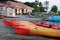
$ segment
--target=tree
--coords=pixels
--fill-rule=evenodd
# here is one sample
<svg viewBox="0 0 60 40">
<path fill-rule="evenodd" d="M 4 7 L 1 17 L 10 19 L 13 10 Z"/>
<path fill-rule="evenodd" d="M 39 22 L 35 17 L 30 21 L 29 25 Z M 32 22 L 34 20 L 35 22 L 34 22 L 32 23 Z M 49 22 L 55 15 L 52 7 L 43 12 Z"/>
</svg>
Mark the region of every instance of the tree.
<svg viewBox="0 0 60 40">
<path fill-rule="evenodd" d="M 0 0 L 0 4 L 1 3 L 8 1 L 16 1 L 14 0 Z"/>
<path fill-rule="evenodd" d="M 32 6 L 36 4 L 34 2 L 30 3 L 31 2 L 25 2 L 24 4 L 29 6 L 32 7 L 34 7 Z"/>
<path fill-rule="evenodd" d="M 38 12 L 47 12 L 43 9 L 46 9 L 43 7 L 38 8 L 41 10 Z"/>
<path fill-rule="evenodd" d="M 37 12 L 38 10 L 37 9 L 37 5 L 36 4 L 34 5 L 33 6 L 34 9 L 33 12 Z"/>
<path fill-rule="evenodd" d="M 52 5 L 51 11 L 53 12 L 57 12 L 58 9 L 56 5 L 54 5 L 53 7 Z"/>
<path fill-rule="evenodd" d="M 25 2 L 24 4 L 34 8 L 33 12 L 45 12 L 44 8 L 45 9 L 43 6 L 42 2 L 34 1 L 36 2 Z"/>
<path fill-rule="evenodd" d="M 47 1 L 44 2 L 45 10 L 47 11 L 49 7 L 47 6 L 49 6 L 49 2 Z"/>
<path fill-rule="evenodd" d="M 39 1 L 37 0 L 35 0 L 33 7 L 35 9 L 32 11 L 36 12 L 39 12 Z"/>
<path fill-rule="evenodd" d="M 40 7 L 43 6 L 42 2 L 39 2 L 39 5 Z"/>
<path fill-rule="evenodd" d="M 45 9 L 43 6 L 42 2 L 39 2 L 39 7 L 40 5 L 39 10 L 39 12 L 45 12 L 44 8 Z"/>
<path fill-rule="evenodd" d="M 47 12 L 43 9 L 45 9 L 43 6 L 42 2 L 38 2 L 40 3 L 38 4 L 35 3 L 34 7 L 32 8 L 34 8 L 34 12 Z"/>
</svg>

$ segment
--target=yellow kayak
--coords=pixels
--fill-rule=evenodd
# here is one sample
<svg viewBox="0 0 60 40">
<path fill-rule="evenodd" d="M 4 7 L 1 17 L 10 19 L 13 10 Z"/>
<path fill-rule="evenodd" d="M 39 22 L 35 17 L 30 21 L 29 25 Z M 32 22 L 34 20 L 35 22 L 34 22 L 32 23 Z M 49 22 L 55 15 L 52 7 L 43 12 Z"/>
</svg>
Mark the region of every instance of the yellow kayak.
<svg viewBox="0 0 60 40">
<path fill-rule="evenodd" d="M 60 37 L 60 30 L 50 28 L 40 27 L 42 26 L 37 26 L 30 22 L 26 21 L 21 21 L 20 24 L 24 24 L 27 29 L 28 27 L 30 31 L 29 32 L 30 35 L 42 36 L 55 37 Z"/>
</svg>

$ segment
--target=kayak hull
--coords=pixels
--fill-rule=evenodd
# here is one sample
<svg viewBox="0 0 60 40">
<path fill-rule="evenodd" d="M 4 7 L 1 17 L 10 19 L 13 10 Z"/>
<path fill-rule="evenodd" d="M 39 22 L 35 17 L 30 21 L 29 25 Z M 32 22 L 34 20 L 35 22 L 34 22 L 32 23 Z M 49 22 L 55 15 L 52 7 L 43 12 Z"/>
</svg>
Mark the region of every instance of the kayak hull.
<svg viewBox="0 0 60 40">
<path fill-rule="evenodd" d="M 7 27 L 10 23 L 12 24 L 13 22 L 13 27 L 17 34 L 23 35 L 23 34 L 27 35 L 31 35 L 42 36 L 55 37 L 59 37 L 60 39 L 60 30 L 50 28 L 46 28 L 41 26 L 37 26 L 30 22 L 26 21 L 21 21 L 19 22 L 16 21 L 12 22 L 9 23 L 8 21 L 6 24 L 8 23 Z M 15 22 L 17 23 L 14 23 Z M 17 25 L 16 26 L 16 24 L 17 24 Z"/>
<path fill-rule="evenodd" d="M 45 28 L 46 27 L 36 26 L 36 25 L 31 24 L 30 22 L 20 22 L 20 23 L 23 23 L 25 26 L 24 28 L 25 28 L 25 30 L 24 31 L 26 32 L 25 30 L 27 30 L 26 28 L 28 28 L 29 32 L 26 33 L 30 35 L 36 35 L 36 36 L 60 37 L 60 30 L 57 30 L 57 29 L 52 29 L 52 28 Z M 17 28 L 18 26 L 14 28 L 15 29 L 15 31 L 18 31 L 18 29 L 21 30 L 21 29 L 19 29 L 19 28 L 21 28 L 21 26 L 19 26 L 19 28 Z M 29 25 L 26 24 L 29 23 Z M 17 29 L 16 28 L 17 28 Z"/>
<path fill-rule="evenodd" d="M 19 25 L 20 23 L 20 21 L 18 20 L 3 20 L 3 21 L 6 26 L 10 26 L 13 27 L 15 25 Z"/>
</svg>

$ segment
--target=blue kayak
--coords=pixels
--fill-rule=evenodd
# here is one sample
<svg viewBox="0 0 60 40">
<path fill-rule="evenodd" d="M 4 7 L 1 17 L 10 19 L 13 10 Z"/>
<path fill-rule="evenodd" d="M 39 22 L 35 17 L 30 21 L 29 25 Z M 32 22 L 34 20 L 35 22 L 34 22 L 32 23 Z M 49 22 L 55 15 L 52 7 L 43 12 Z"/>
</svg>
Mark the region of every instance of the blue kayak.
<svg viewBox="0 0 60 40">
<path fill-rule="evenodd" d="M 50 21 L 60 21 L 60 16 L 52 16 L 47 19 Z"/>
</svg>

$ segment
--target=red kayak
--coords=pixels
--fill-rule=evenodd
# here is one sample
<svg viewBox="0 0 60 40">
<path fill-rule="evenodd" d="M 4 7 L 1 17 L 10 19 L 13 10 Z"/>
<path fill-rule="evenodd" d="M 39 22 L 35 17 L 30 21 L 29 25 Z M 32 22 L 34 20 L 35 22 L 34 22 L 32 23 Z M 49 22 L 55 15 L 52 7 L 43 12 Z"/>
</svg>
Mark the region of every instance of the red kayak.
<svg viewBox="0 0 60 40">
<path fill-rule="evenodd" d="M 48 27 L 52 24 L 49 22 L 34 22 L 34 24 L 36 24 L 38 26 Z"/>
<path fill-rule="evenodd" d="M 30 32 L 29 28 L 28 28 L 23 25 L 17 25 L 13 27 L 16 33 L 22 35 L 29 35 L 30 33 Z"/>
<path fill-rule="evenodd" d="M 13 26 L 19 24 L 20 21 L 18 20 L 3 20 L 4 24 L 7 26 Z"/>
<path fill-rule="evenodd" d="M 10 20 L 3 20 L 3 21 L 6 26 L 10 26 Z"/>
<path fill-rule="evenodd" d="M 56 24 L 54 26 L 53 24 L 51 28 L 55 29 L 59 29 L 60 31 L 60 25 Z"/>
<path fill-rule="evenodd" d="M 51 24 L 50 22 L 46 22 L 41 25 L 44 27 L 48 27 L 48 29 Z"/>
<path fill-rule="evenodd" d="M 31 22 L 34 24 L 38 26 L 43 26 L 41 25 L 45 22 Z"/>
</svg>

